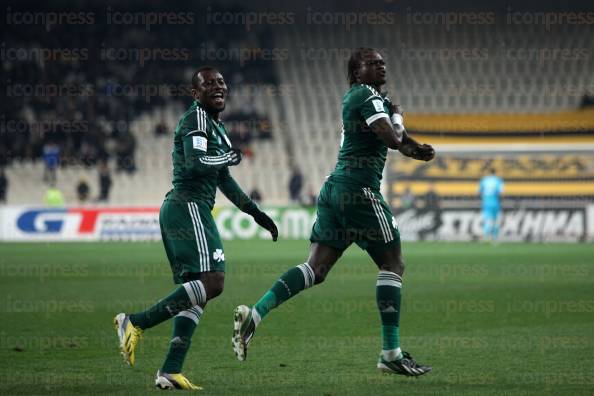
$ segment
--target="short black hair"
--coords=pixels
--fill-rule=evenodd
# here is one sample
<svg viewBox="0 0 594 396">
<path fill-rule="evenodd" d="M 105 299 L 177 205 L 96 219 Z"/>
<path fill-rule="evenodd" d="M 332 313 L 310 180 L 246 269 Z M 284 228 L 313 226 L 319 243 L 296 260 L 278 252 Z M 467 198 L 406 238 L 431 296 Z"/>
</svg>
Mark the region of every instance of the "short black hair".
<svg viewBox="0 0 594 396">
<path fill-rule="evenodd" d="M 361 66 L 361 64 L 364 60 L 364 56 L 365 54 L 375 50 L 376 49 L 365 47 L 361 47 L 356 49 L 352 52 L 348 62 L 347 68 L 348 72 L 348 81 L 350 86 L 356 83 L 356 78 L 355 73 Z"/>
<path fill-rule="evenodd" d="M 198 77 L 199 74 L 206 71 L 217 71 L 219 70 L 212 66 L 202 66 L 193 73 L 191 82 L 192 86 L 194 89 L 198 89 L 199 84 Z"/>
</svg>

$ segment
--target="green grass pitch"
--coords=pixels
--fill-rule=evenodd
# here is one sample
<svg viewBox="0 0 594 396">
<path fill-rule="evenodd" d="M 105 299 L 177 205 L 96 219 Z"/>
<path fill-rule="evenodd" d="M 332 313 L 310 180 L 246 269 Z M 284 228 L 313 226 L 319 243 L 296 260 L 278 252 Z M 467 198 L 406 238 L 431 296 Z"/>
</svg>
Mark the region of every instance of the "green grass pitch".
<svg viewBox="0 0 594 396">
<path fill-rule="evenodd" d="M 434 372 L 417 379 L 383 375 L 374 368 L 380 347 L 379 317 L 375 304 L 375 266 L 360 249 L 352 246 L 331 273 L 325 283 L 299 295 L 269 315 L 257 331 L 246 362 L 237 362 L 230 346 L 233 307 L 241 303 L 252 304 L 285 269 L 305 261 L 309 244 L 305 241 L 257 242 L 226 242 L 227 275 L 223 296 L 209 303 L 195 335 L 185 366 L 186 376 L 204 387 L 203 395 L 314 395 L 453 394 L 457 395 L 496 394 L 592 394 L 594 390 L 594 246 L 590 244 L 504 244 L 497 246 L 456 243 L 404 243 L 407 268 L 404 279 L 401 333 L 403 347 L 421 362 L 432 365 Z M 171 329 L 170 322 L 148 331 L 138 347 L 136 368 L 126 367 L 119 355 L 111 317 L 121 311 L 141 310 L 174 288 L 161 243 L 75 243 L 71 244 L 0 244 L 0 394 L 145 394 L 153 391 L 153 378 L 164 357 Z"/>
</svg>

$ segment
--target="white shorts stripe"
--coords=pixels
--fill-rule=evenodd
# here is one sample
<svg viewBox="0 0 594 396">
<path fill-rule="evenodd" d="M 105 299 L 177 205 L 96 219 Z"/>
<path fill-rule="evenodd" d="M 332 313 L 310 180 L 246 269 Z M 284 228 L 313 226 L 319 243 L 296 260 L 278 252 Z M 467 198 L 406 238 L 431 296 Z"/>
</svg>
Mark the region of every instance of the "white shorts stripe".
<svg viewBox="0 0 594 396">
<path fill-rule="evenodd" d="M 386 217 L 382 207 L 378 199 L 370 192 L 372 197 L 372 200 L 375 204 L 380 217 L 383 221 L 388 237 L 386 242 L 393 241 L 394 237 L 392 233 L 390 225 Z"/>
<path fill-rule="evenodd" d="M 190 206 L 192 215 L 193 214 L 192 218 L 195 225 L 197 242 L 199 247 L 198 251 L 200 262 L 200 272 L 204 272 L 207 271 L 209 257 L 208 256 L 208 250 L 206 242 L 204 235 L 204 231 L 200 219 L 197 205 L 191 201 Z"/>
<path fill-rule="evenodd" d="M 363 190 L 365 194 L 370 200 L 382 232 L 385 243 L 392 241 L 393 237 L 386 219 L 380 206 L 373 194 L 370 190 L 364 188 Z"/>
<path fill-rule="evenodd" d="M 394 238 L 391 229 L 384 212 L 379 202 L 379 200 L 375 197 L 371 191 L 369 191 L 370 195 L 370 197 L 375 206 L 377 210 L 378 216 L 383 222 L 386 232 L 388 236 L 386 242 L 392 241 Z"/>
<path fill-rule="evenodd" d="M 385 242 L 387 242 L 387 235 L 384 224 L 383 223 L 380 218 L 376 208 L 372 197 L 372 193 L 366 188 L 363 188 L 363 191 L 366 197 L 370 199 L 371 204 L 377 219 Z"/>
<path fill-rule="evenodd" d="M 197 245 L 197 248 L 199 256 L 198 258 L 199 260 L 199 267 L 202 273 L 203 261 L 203 256 L 201 252 L 203 251 L 203 247 L 201 245 L 201 240 L 198 233 L 198 223 L 195 217 L 192 204 L 191 202 L 188 202 L 188 208 L 192 222 L 196 241 Z"/>
<path fill-rule="evenodd" d="M 206 251 L 203 241 L 202 236 L 202 232 L 198 218 L 198 214 L 194 203 L 190 202 L 190 210 L 192 217 L 193 224 L 196 231 L 196 238 L 198 247 L 199 263 L 199 272 L 204 272 L 204 268 L 206 267 L 205 261 L 207 261 L 208 257 L 205 258 L 204 252 Z"/>
<path fill-rule="evenodd" d="M 194 207 L 196 216 L 199 224 L 199 234 L 202 240 L 204 248 L 203 252 L 204 260 L 205 265 L 204 266 L 203 272 L 206 272 L 210 270 L 210 265 L 208 245 L 203 224 L 200 217 L 197 204 L 195 203 L 191 203 Z"/>
</svg>

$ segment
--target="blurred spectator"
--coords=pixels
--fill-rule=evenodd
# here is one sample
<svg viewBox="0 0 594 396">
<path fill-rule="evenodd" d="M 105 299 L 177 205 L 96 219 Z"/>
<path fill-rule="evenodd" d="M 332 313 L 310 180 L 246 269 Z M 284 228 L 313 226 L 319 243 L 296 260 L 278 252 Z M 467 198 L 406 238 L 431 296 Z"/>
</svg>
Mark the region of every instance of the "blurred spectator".
<svg viewBox="0 0 594 396">
<path fill-rule="evenodd" d="M 81 179 L 78 184 L 77 187 L 77 195 L 79 203 L 84 203 L 88 200 L 90 191 L 90 187 L 86 181 L 87 180 Z"/>
<path fill-rule="evenodd" d="M 100 193 L 97 201 L 105 202 L 109 200 L 109 195 L 112 184 L 112 181 L 107 163 L 106 161 L 101 161 L 99 168 L 99 187 Z"/>
<path fill-rule="evenodd" d="M 589 108 L 594 106 L 594 95 L 584 94 L 584 95 L 581 100 L 580 104 L 580 108 L 585 109 L 585 108 Z"/>
<path fill-rule="evenodd" d="M 107 120 L 125 120 L 131 122 L 141 114 L 170 103 L 180 101 L 188 85 L 188 75 L 196 65 L 190 66 L 185 56 L 178 57 L 180 61 L 151 61 L 142 65 L 132 56 L 113 62 L 106 62 L 102 54 L 101 43 L 116 43 L 120 49 L 136 48 L 142 43 L 150 43 L 151 48 L 172 48 L 188 50 L 190 56 L 197 47 L 196 36 L 208 37 L 203 48 L 214 51 L 239 48 L 273 48 L 270 31 L 264 27 L 251 29 L 248 38 L 240 25 L 212 26 L 196 25 L 191 33 L 183 26 L 147 31 L 142 25 L 116 26 L 97 19 L 97 23 L 81 25 L 57 24 L 48 35 L 43 25 L 29 25 L 25 32 L 19 24 L 3 24 L 3 40 L 8 48 L 20 48 L 25 53 L 43 48 L 60 48 L 65 41 L 71 43 L 72 47 L 88 49 L 88 58 L 75 55 L 44 63 L 35 56 L 3 60 L 2 67 L 4 80 L 33 87 L 44 87 L 48 82 L 58 87 L 69 87 L 77 94 L 57 95 L 49 99 L 48 95 L 6 95 L 7 90 L 3 90 L 3 115 L 8 122 L 26 126 L 17 132 L 6 131 L 0 140 L 0 167 L 16 159 L 29 160 L 43 158 L 45 163 L 44 144 L 51 137 L 53 144 L 48 146 L 54 162 L 44 170 L 44 179 L 49 183 L 56 180 L 58 168 L 81 163 L 94 167 L 100 159 L 116 157 L 118 171 L 134 172 L 136 168 L 133 152 L 136 147 L 133 136 L 127 135 L 109 134 Z M 278 83 L 275 65 L 271 62 L 255 59 L 223 62 L 217 64 L 223 74 L 237 86 L 245 84 L 274 84 Z M 248 134 L 254 138 L 270 136 L 269 129 L 259 125 L 266 117 L 257 113 L 248 99 L 237 105 L 249 122 Z M 128 11 L 146 12 L 161 9 L 157 1 L 128 6 Z M 21 9 L 41 13 L 54 11 L 54 6 L 48 3 L 37 2 Z M 200 12 L 202 5 L 178 3 L 168 5 L 171 11 L 178 10 Z M 170 135 L 171 129 L 163 116 L 159 125 L 150 127 L 155 135 Z M 103 12 L 105 6 L 88 4 L 80 7 L 97 16 Z M 158 92 L 152 93 L 145 89 L 154 85 L 156 80 L 159 85 Z M 222 9 L 234 12 L 243 8 L 221 5 Z M 251 138 L 243 132 L 241 138 L 248 145 Z M 176 91 L 161 90 L 161 86 L 177 87 Z M 248 158 L 252 154 L 248 146 L 243 150 Z M 128 92 L 127 88 L 137 87 L 139 92 Z"/>
<path fill-rule="evenodd" d="M 289 192 L 290 200 L 295 203 L 301 203 L 301 192 L 303 185 L 303 176 L 298 168 L 294 167 L 290 178 L 289 185 Z"/>
<path fill-rule="evenodd" d="M 436 192 L 434 184 L 430 184 L 428 190 L 425 194 L 422 199 L 423 205 L 423 209 L 427 210 L 440 211 L 440 200 L 439 196 Z"/>
<path fill-rule="evenodd" d="M 155 135 L 158 136 L 163 136 L 168 134 L 168 128 L 166 124 L 162 119 L 156 126 L 155 129 Z"/>
<path fill-rule="evenodd" d="M 61 191 L 55 186 L 55 183 L 51 183 L 45 195 L 44 200 L 45 205 L 49 207 L 61 207 L 65 204 L 63 195 Z"/>
<path fill-rule="evenodd" d="M 250 194 L 250 199 L 255 202 L 259 204 L 261 203 L 262 199 L 261 193 L 260 193 L 258 189 L 257 190 L 256 188 L 252 190 Z"/>
<path fill-rule="evenodd" d="M 309 187 L 308 185 L 308 191 L 306 197 L 306 198 L 303 204 L 307 206 L 315 207 L 317 203 L 317 195 L 310 185 Z"/>
<path fill-rule="evenodd" d="M 400 199 L 400 207 L 403 211 L 414 208 L 415 206 L 415 197 L 412 193 L 410 189 L 410 187 L 406 187 Z"/>
<path fill-rule="evenodd" d="M 268 118 L 264 117 L 260 119 L 258 131 L 259 133 L 258 137 L 263 140 L 268 140 L 272 139 L 272 124 L 271 122 Z"/>
<path fill-rule="evenodd" d="M 5 173 L 4 167 L 0 167 L 0 203 L 5 203 L 7 198 L 6 199 L 8 186 L 9 183 Z"/>
<path fill-rule="evenodd" d="M 134 136 L 129 131 L 125 130 L 126 131 L 119 131 L 117 135 L 116 144 L 116 157 L 117 171 L 124 171 L 128 173 L 134 173 L 136 170 L 135 159 L 134 154 L 136 146 L 136 142 Z"/>
<path fill-rule="evenodd" d="M 428 239 L 429 235 L 432 235 L 434 231 L 439 229 L 443 223 L 442 218 L 442 211 L 441 207 L 440 198 L 435 189 L 435 185 L 431 183 L 425 195 L 419 198 L 418 201 L 420 201 L 419 209 L 421 214 L 431 214 L 433 218 L 434 223 L 434 227 L 425 229 L 419 232 L 419 236 L 421 240 Z"/>
<path fill-rule="evenodd" d="M 49 141 L 43 145 L 43 160 L 45 165 L 43 177 L 43 180 L 50 185 L 55 183 L 57 179 L 56 172 L 59 164 L 60 158 L 60 148 L 54 141 Z"/>
</svg>

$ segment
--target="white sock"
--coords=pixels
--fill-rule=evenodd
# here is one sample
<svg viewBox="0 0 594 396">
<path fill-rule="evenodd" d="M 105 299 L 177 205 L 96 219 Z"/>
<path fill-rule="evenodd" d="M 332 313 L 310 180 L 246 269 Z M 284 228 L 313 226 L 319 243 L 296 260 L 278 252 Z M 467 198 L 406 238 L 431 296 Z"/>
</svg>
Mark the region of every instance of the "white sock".
<svg viewBox="0 0 594 396">
<path fill-rule="evenodd" d="M 251 312 L 252 316 L 253 319 L 256 327 L 258 326 L 261 321 L 261 317 L 260 315 L 255 308 L 252 308 Z"/>
<path fill-rule="evenodd" d="M 384 359 L 387 361 L 393 361 L 399 359 L 403 357 L 401 350 L 401 348 L 395 348 L 397 349 L 387 350 L 382 350 L 382 354 Z"/>
</svg>

